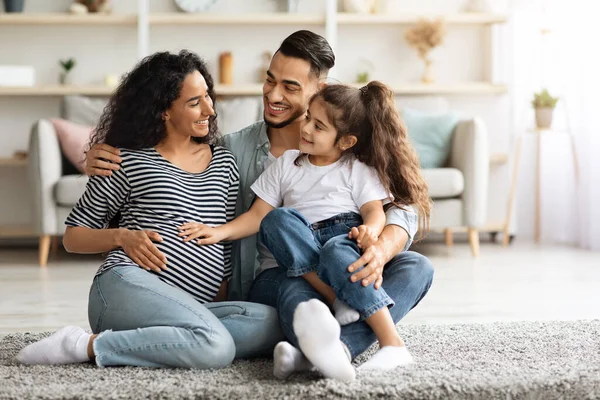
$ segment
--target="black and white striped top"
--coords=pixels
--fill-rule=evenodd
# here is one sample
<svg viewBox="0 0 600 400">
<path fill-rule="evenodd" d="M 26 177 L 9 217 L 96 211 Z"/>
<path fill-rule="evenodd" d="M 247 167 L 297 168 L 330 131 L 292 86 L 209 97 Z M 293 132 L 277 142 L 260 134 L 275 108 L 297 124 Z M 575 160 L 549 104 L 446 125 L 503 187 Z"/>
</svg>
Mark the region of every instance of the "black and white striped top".
<svg viewBox="0 0 600 400">
<path fill-rule="evenodd" d="M 83 194 L 65 222 L 69 226 L 82 226 L 94 229 L 104 229 L 120 210 L 121 215 L 119 227 L 133 230 L 152 230 L 161 235 L 163 241 L 155 244 L 167 258 L 167 270 L 155 274 L 162 280 L 187 292 L 202 303 L 213 301 L 223 280 L 231 278 L 231 243 L 200 246 L 191 242 L 185 242 L 178 235 L 178 227 L 189 220 L 213 226 L 224 224 L 234 218 L 239 182 L 239 174 L 233 155 L 225 148 L 211 146 L 213 157 L 206 170 L 200 173 L 191 173 L 178 168 L 163 157 L 153 148 L 141 150 L 131 150 L 121 149 L 122 167 L 110 177 L 91 177 Z M 140 268 L 120 249 L 110 251 L 97 273 L 101 273 L 115 266 L 129 265 Z"/>
</svg>

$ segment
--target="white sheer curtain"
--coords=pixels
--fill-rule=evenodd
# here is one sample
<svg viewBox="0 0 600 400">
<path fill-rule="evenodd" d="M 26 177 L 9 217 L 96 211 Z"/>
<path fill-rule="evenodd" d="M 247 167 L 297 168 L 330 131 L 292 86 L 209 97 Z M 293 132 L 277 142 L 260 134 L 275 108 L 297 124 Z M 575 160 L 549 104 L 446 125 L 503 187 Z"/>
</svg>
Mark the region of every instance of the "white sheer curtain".
<svg viewBox="0 0 600 400">
<path fill-rule="evenodd" d="M 515 53 L 514 82 L 518 86 L 515 90 L 515 127 L 517 132 L 524 132 L 533 125 L 533 112 L 528 104 L 534 92 L 546 87 L 560 98 L 555 114 L 554 128 L 571 131 L 575 139 L 580 180 L 576 186 L 571 159 L 572 155 L 568 135 L 558 135 L 542 137 L 542 183 L 541 236 L 545 243 L 567 243 L 600 251 L 600 53 L 598 43 L 600 39 L 600 2 L 581 0 L 524 0 L 514 2 Z M 532 231 L 534 208 L 534 186 L 530 178 L 519 181 L 518 235 L 523 231 L 528 237 Z M 534 170 L 535 140 L 525 140 L 523 149 L 531 162 L 522 164 L 522 168 Z M 541 30 L 546 30 L 547 34 L 541 34 Z"/>
</svg>

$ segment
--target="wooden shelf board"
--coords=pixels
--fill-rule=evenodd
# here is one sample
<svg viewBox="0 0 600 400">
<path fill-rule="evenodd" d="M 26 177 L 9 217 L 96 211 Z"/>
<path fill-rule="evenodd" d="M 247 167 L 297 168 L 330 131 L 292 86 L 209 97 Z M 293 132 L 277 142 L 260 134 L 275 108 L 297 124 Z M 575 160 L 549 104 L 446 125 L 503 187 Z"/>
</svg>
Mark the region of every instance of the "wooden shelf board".
<svg viewBox="0 0 600 400">
<path fill-rule="evenodd" d="M 507 92 L 507 87 L 503 85 L 498 85 L 480 82 L 475 82 L 471 83 L 447 84 L 427 84 L 411 83 L 407 84 L 389 85 L 397 95 L 418 95 L 437 94 L 458 95 L 481 94 L 501 94 Z M 216 85 L 215 89 L 218 95 L 226 96 L 243 95 L 262 95 L 262 84 L 243 84 L 241 85 Z M 351 84 L 354 86 L 359 87 L 364 84 Z"/>
<path fill-rule="evenodd" d="M 244 24 L 248 25 L 265 24 L 275 25 L 298 24 L 324 25 L 326 16 L 315 14 L 275 13 L 247 14 L 185 13 L 170 12 L 172 13 L 154 13 L 149 15 L 149 23 L 159 25 L 200 24 Z M 503 23 L 507 21 L 508 15 L 479 13 L 435 14 L 369 14 L 337 13 L 338 24 L 345 25 L 402 24 L 412 24 L 423 18 L 430 19 L 442 18 L 449 24 L 458 24 L 481 25 Z M 138 21 L 138 14 L 90 14 L 78 15 L 66 13 L 6 13 L 0 15 L 0 24 L 17 25 L 136 25 Z"/>
<path fill-rule="evenodd" d="M 323 25 L 326 18 L 322 15 L 283 13 L 244 14 L 234 15 L 236 14 L 187 13 L 156 13 L 149 16 L 149 23 L 155 25 L 169 25 L 192 24 L 204 25 L 209 24 L 213 25 L 224 24 L 266 25 L 274 25 L 297 24 Z"/>
<path fill-rule="evenodd" d="M 444 20 L 447 24 L 462 25 L 485 25 L 501 23 L 505 23 L 508 19 L 507 15 L 501 14 L 472 13 L 442 14 L 437 15 L 435 14 L 371 14 L 367 15 L 350 13 L 338 13 L 337 17 L 339 25 L 363 25 L 386 24 L 413 24 L 422 19 L 434 20 L 440 18 Z"/>
<path fill-rule="evenodd" d="M 35 237 L 34 231 L 31 226 L 25 225 L 7 225 L 5 226 L 0 226 L 0 238 L 8 238 L 29 237 Z"/>
<path fill-rule="evenodd" d="M 446 94 L 450 95 L 454 94 L 458 95 L 479 94 L 501 94 L 507 92 L 507 87 L 504 85 L 499 85 L 483 82 L 464 82 L 466 83 L 446 84 L 436 84 L 408 83 L 404 84 L 390 85 L 391 89 L 398 95 L 411 94 L 415 95 L 436 94 Z M 354 83 L 353 86 L 359 87 L 363 85 Z"/>
<path fill-rule="evenodd" d="M 425 95 L 430 94 L 463 95 L 492 94 L 499 94 L 507 92 L 506 86 L 477 82 L 471 83 L 447 84 L 422 84 L 416 83 L 390 85 L 397 95 Z M 59 96 L 79 94 L 93 96 L 110 96 L 115 88 L 101 85 L 42 85 L 32 87 L 0 87 L 0 96 Z M 263 84 L 259 83 L 250 83 L 248 84 L 220 85 L 215 85 L 215 90 L 218 96 L 261 96 Z M 363 84 L 352 84 L 358 87 Z"/>
<path fill-rule="evenodd" d="M 28 164 L 27 158 L 7 157 L 0 157 L 0 166 L 24 166 Z"/>
<path fill-rule="evenodd" d="M 54 96 L 75 95 L 77 94 L 93 96 L 107 96 L 111 95 L 114 89 L 110 87 L 101 85 L 39 85 L 41 86 L 25 87 L 0 87 L 0 96 Z"/>
<path fill-rule="evenodd" d="M 12 13 L 8 14 L 0 14 L 0 25 L 137 25 L 138 16 L 134 14 L 90 14 L 78 15 L 66 13 L 42 13 L 38 14 L 28 13 Z"/>
</svg>

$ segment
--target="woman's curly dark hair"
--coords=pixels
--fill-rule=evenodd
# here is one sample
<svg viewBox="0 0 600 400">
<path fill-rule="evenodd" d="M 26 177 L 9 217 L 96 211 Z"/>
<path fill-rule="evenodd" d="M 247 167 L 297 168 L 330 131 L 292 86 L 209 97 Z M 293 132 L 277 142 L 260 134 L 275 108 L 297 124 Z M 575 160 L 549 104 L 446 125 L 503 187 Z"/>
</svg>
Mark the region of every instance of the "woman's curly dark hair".
<svg viewBox="0 0 600 400">
<path fill-rule="evenodd" d="M 90 140 L 90 146 L 99 143 L 105 143 L 114 147 L 133 149 L 141 149 L 155 146 L 166 137 L 165 123 L 162 118 L 163 114 L 179 96 L 186 76 L 195 71 L 199 71 L 207 83 L 209 96 L 215 104 L 214 82 L 205 62 L 193 52 L 183 50 L 176 54 L 165 52 L 157 52 L 141 60 L 132 71 L 126 74 L 107 104 Z M 216 143 L 220 137 L 216 121 L 216 115 L 209 117 L 209 134 L 204 137 L 192 137 L 198 143 Z"/>
</svg>

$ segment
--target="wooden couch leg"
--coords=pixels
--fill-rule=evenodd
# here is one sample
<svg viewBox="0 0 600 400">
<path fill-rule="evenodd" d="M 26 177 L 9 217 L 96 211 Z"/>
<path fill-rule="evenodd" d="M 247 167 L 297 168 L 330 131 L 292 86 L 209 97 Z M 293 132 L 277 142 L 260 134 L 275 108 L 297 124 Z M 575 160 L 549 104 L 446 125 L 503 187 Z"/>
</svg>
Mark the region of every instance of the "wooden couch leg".
<svg viewBox="0 0 600 400">
<path fill-rule="evenodd" d="M 450 228 L 446 228 L 444 231 L 445 235 L 445 240 L 447 248 L 448 247 L 452 247 L 453 245 L 453 233 L 451 229 Z"/>
<path fill-rule="evenodd" d="M 40 237 L 39 244 L 39 261 L 40 267 L 46 267 L 50 250 L 51 240 L 51 236 L 49 235 L 45 235 Z"/>
<path fill-rule="evenodd" d="M 468 228 L 468 233 L 470 246 L 471 248 L 472 254 L 474 257 L 478 257 L 479 253 L 479 231 L 476 229 L 472 228 Z"/>
</svg>

